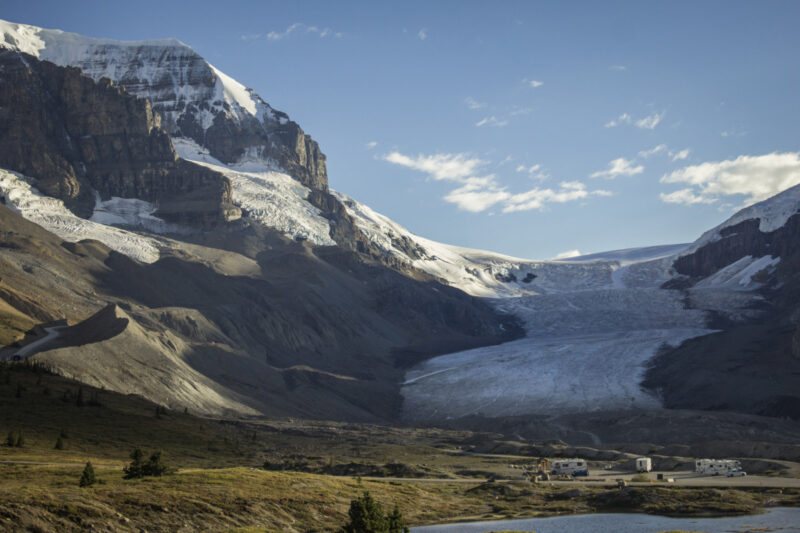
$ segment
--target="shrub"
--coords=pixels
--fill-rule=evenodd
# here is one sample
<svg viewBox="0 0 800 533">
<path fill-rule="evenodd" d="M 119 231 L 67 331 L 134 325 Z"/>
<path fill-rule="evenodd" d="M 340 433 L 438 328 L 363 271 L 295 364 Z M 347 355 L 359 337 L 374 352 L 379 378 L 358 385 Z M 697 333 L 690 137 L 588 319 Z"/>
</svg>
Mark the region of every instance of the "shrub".
<svg viewBox="0 0 800 533">
<path fill-rule="evenodd" d="M 54 449 L 59 450 L 63 450 L 64 448 L 64 444 L 63 440 L 61 436 L 59 436 L 54 446 Z"/>
</svg>

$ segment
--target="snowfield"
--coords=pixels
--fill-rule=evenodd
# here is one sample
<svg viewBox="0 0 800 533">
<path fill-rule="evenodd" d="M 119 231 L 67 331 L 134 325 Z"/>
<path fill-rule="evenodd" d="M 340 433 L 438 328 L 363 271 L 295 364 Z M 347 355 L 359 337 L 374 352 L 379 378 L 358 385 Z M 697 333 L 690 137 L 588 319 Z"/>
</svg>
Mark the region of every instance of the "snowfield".
<svg viewBox="0 0 800 533">
<path fill-rule="evenodd" d="M 143 262 L 150 263 L 157 261 L 160 256 L 158 239 L 153 238 L 78 217 L 66 208 L 61 200 L 42 195 L 32 184 L 37 181 L 15 172 L 0 169 L 0 190 L 5 198 L 5 205 L 29 220 L 69 242 L 76 242 L 87 239 L 97 240 L 116 251 Z M 105 215 L 100 215 L 101 219 L 108 220 Z"/>
<path fill-rule="evenodd" d="M 243 215 L 281 232 L 290 238 L 297 240 L 307 240 L 318 246 L 333 246 L 337 244 L 330 238 L 330 223 L 326 218 L 322 217 L 319 210 L 307 201 L 310 190 L 284 172 L 256 157 L 245 156 L 234 165 L 226 165 L 211 156 L 208 151 L 189 139 L 181 138 L 173 138 L 173 144 L 180 157 L 202 165 L 221 173 L 231 180 L 233 192 L 233 202 L 243 210 Z"/>
</svg>

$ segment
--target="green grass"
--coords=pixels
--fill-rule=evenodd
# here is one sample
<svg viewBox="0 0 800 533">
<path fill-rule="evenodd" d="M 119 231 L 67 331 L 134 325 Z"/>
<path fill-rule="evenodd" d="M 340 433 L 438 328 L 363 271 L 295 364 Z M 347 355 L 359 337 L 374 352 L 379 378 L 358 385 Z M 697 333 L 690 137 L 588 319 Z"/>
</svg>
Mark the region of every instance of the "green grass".
<svg viewBox="0 0 800 533">
<path fill-rule="evenodd" d="M 612 487 L 586 487 L 575 494 L 566 487 L 533 484 L 523 481 L 488 483 L 475 471 L 503 478 L 522 475 L 507 465 L 534 461 L 516 456 L 483 457 L 463 454 L 456 449 L 471 435 L 465 432 L 289 420 L 216 421 L 170 411 L 158 418 L 152 402 L 82 386 L 85 400 L 97 394 L 100 406 L 76 405 L 78 383 L 22 365 L 1 365 L 0 370 L 0 440 L 10 431 L 24 431 L 27 444 L 22 448 L 0 446 L 0 460 L 16 464 L 0 464 L 0 530 L 75 531 L 86 529 L 125 531 L 193 529 L 215 531 L 335 531 L 345 522 L 350 500 L 367 490 L 388 509 L 396 503 L 411 525 L 453 521 L 505 519 L 617 509 L 662 513 L 752 512 L 765 503 L 800 505 L 799 491 L 684 489 L 660 487 L 633 488 L 624 493 Z M 163 477 L 124 481 L 122 469 L 132 448 L 139 446 L 148 451 L 161 449 L 173 471 Z M 357 474 L 361 471 L 380 476 L 441 478 L 447 481 L 376 479 L 323 475 L 330 472 Z M 99 482 L 88 489 L 77 487 L 85 462 L 91 460 Z M 303 467 L 303 471 L 266 471 L 261 466 L 266 462 Z M 63 434 L 64 450 L 53 449 L 58 436 Z M 20 464 L 23 460 L 49 464 Z"/>
</svg>

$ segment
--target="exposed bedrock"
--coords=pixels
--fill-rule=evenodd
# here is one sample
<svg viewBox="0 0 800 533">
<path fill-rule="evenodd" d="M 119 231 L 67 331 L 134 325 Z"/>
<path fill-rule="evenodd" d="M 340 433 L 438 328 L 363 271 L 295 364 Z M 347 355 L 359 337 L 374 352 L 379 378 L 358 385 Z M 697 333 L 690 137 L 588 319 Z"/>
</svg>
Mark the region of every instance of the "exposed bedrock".
<svg viewBox="0 0 800 533">
<path fill-rule="evenodd" d="M 230 181 L 221 174 L 178 158 L 167 133 L 160 126 L 160 118 L 148 101 L 131 95 L 105 78 L 97 83 L 84 75 L 77 68 L 63 68 L 20 53 L 0 50 L 0 66 L 3 74 L 0 78 L 0 165 L 37 179 L 37 186 L 47 194 L 63 200 L 77 214 L 85 217 L 90 215 L 94 206 L 96 190 L 104 199 L 114 196 L 146 200 L 159 205 L 157 215 L 172 221 L 203 226 L 209 226 L 238 217 L 240 211 L 232 204 Z"/>
</svg>

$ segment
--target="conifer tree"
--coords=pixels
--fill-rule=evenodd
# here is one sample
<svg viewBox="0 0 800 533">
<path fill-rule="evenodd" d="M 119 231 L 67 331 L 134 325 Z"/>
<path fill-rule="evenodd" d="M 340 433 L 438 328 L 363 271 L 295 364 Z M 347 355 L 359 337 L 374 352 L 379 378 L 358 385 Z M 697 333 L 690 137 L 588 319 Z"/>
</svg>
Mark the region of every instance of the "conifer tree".
<svg viewBox="0 0 800 533">
<path fill-rule="evenodd" d="M 95 473 L 91 462 L 87 462 L 81 476 L 79 483 L 79 487 L 85 487 L 93 485 L 96 481 Z"/>
<path fill-rule="evenodd" d="M 124 467 L 124 479 L 142 478 L 144 474 L 144 464 L 143 460 L 144 456 L 144 452 L 140 448 L 136 448 L 130 453 L 131 462 L 128 466 Z"/>
<path fill-rule="evenodd" d="M 55 444 L 54 449 L 59 450 L 63 450 L 64 448 L 64 443 L 62 437 L 59 435 Z"/>
</svg>

